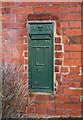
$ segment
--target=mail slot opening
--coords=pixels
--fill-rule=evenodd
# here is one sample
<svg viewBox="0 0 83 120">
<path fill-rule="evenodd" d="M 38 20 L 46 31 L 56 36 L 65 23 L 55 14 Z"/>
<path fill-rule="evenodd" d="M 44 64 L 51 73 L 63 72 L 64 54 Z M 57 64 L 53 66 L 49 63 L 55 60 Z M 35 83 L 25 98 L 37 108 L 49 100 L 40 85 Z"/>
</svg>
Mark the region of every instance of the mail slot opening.
<svg viewBox="0 0 83 120">
<path fill-rule="evenodd" d="M 51 36 L 52 38 L 51 34 L 29 34 L 29 36 L 30 36 L 32 40 L 51 40 Z"/>
</svg>

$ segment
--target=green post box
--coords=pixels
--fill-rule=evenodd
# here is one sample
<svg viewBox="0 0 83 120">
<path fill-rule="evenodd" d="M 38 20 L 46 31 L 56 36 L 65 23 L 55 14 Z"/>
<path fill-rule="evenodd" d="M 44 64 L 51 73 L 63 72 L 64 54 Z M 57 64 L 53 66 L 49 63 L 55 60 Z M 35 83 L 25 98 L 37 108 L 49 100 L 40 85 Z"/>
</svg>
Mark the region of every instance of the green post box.
<svg viewBox="0 0 83 120">
<path fill-rule="evenodd" d="M 28 76 L 29 84 L 28 82 L 29 86 L 29 91 L 36 92 L 53 92 L 53 71 L 54 73 L 53 68 L 54 68 L 53 65 L 54 61 L 53 60 L 53 32 L 54 24 L 51 22 L 29 22 L 28 25 Z"/>
</svg>

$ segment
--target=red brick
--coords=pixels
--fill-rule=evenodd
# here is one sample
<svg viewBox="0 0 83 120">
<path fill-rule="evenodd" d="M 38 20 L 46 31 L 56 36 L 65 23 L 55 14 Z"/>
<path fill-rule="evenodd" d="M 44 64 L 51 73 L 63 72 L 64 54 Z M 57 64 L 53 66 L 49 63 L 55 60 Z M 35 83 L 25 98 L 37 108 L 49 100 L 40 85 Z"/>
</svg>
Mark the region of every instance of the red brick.
<svg viewBox="0 0 83 120">
<path fill-rule="evenodd" d="M 74 14 L 76 13 L 72 14 L 63 14 L 63 20 L 81 20 L 81 14 L 79 13 Z"/>
<path fill-rule="evenodd" d="M 55 66 L 55 72 L 59 72 L 59 67 L 57 66 Z"/>
<path fill-rule="evenodd" d="M 64 35 L 70 36 L 74 36 L 77 35 L 77 36 L 81 35 L 81 29 L 65 29 L 64 31 Z"/>
<path fill-rule="evenodd" d="M 59 95 L 61 96 L 56 96 L 56 102 L 60 102 L 63 103 L 64 101 L 64 103 L 69 101 L 69 100 L 68 96 L 63 96 Z"/>
<path fill-rule="evenodd" d="M 10 14 L 10 8 L 6 7 L 4 8 L 2 8 L 2 14 L 6 14 L 4 15 L 9 14 Z M 1 10 L 0 9 L 0 11 L 1 11 Z"/>
<path fill-rule="evenodd" d="M 54 101 L 55 97 L 55 95 L 51 94 L 49 96 L 49 101 Z"/>
<path fill-rule="evenodd" d="M 56 94 L 61 95 L 63 95 L 63 87 L 62 89 L 61 87 L 57 89 L 57 92 L 55 89 L 56 93 Z M 57 80 L 60 85 L 60 78 L 59 81 Z"/>
<path fill-rule="evenodd" d="M 73 117 L 77 116 L 78 117 L 79 116 L 80 118 L 81 114 L 80 110 L 76 109 L 78 110 L 74 110 L 72 111 L 71 109 L 70 114 L 70 116 L 75 116 Z"/>
<path fill-rule="evenodd" d="M 41 108 L 45 108 L 46 106 L 46 102 L 44 101 L 40 102 L 36 102 L 36 107 L 39 108 L 37 107 Z"/>
<path fill-rule="evenodd" d="M 6 58 L 11 57 L 11 53 L 13 53 L 11 51 L 7 52 L 8 51 L 3 51 L 2 54 L 2 58 Z"/>
<path fill-rule="evenodd" d="M 2 38 L 2 43 L 5 44 L 11 43 L 11 38 Z"/>
<path fill-rule="evenodd" d="M 2 2 L 2 7 L 10 7 L 15 5 L 15 2 Z"/>
<path fill-rule="evenodd" d="M 56 110 L 54 109 L 49 109 L 51 108 L 47 109 L 47 114 L 50 115 L 56 115 Z"/>
<path fill-rule="evenodd" d="M 55 50 L 57 51 L 58 50 L 62 50 L 62 45 L 55 45 Z"/>
<path fill-rule="evenodd" d="M 1 5 L 0 11 L 1 17 L 2 15 L 2 7 Z"/>
<path fill-rule="evenodd" d="M 83 111 L 81 111 L 81 116 L 83 116 Z"/>
<path fill-rule="evenodd" d="M 62 12 L 68 12 L 68 6 L 61 6 L 57 5 L 59 6 L 46 6 L 46 12 L 48 13 L 49 11 L 49 13 Z"/>
<path fill-rule="evenodd" d="M 65 59 L 64 61 L 64 65 L 71 66 L 81 66 L 82 64 L 80 59 Z"/>
<path fill-rule="evenodd" d="M 82 74 L 83 72 L 83 65 L 81 68 Z"/>
<path fill-rule="evenodd" d="M 81 95 L 81 90 L 73 90 L 66 88 L 64 88 L 64 94 L 67 95 L 71 95 L 76 96 L 74 95 L 78 96 Z"/>
<path fill-rule="evenodd" d="M 81 103 L 81 108 L 83 111 L 83 103 Z"/>
<path fill-rule="evenodd" d="M 79 21 L 71 21 L 70 24 L 70 28 L 81 28 L 81 22 Z"/>
<path fill-rule="evenodd" d="M 53 5 L 63 5 L 63 2 L 58 2 L 60 1 L 54 2 L 56 1 L 52 1 L 50 2 L 46 2 L 49 6 L 50 4 Z"/>
<path fill-rule="evenodd" d="M 75 74 L 80 72 L 80 68 L 78 67 L 70 67 L 70 73 Z"/>
<path fill-rule="evenodd" d="M 28 70 L 28 66 L 24 66 L 24 70 L 27 71 Z"/>
<path fill-rule="evenodd" d="M 35 113 L 34 112 L 34 107 L 27 107 L 26 110 L 27 114 Z"/>
<path fill-rule="evenodd" d="M 60 82 L 60 74 L 58 72 L 56 75 L 56 80 L 59 80 Z"/>
<path fill-rule="evenodd" d="M 50 102 L 47 101 L 45 106 L 47 106 L 44 108 L 51 108 L 52 107 L 52 103 L 49 101 Z"/>
<path fill-rule="evenodd" d="M 83 37 L 81 37 L 81 42 L 83 47 Z"/>
<path fill-rule="evenodd" d="M 11 51 L 16 50 L 16 46 L 11 44 L 6 45 L 8 44 L 3 44 L 2 46 L 2 50 L 5 51 Z"/>
<path fill-rule="evenodd" d="M 55 52 L 55 58 L 63 58 L 63 52 Z"/>
<path fill-rule="evenodd" d="M 73 111 L 78 109 L 79 111 L 81 109 L 81 105 L 77 103 L 78 104 L 73 103 L 75 104 L 70 103 L 72 104 L 69 103 L 68 104 L 64 104 L 64 109 L 69 109 Z"/>
<path fill-rule="evenodd" d="M 55 37 L 55 43 L 61 43 L 61 38 L 59 37 Z"/>
<path fill-rule="evenodd" d="M 51 20 L 57 20 L 55 21 L 59 20 L 62 20 L 62 14 L 56 13 L 54 15 L 54 12 L 51 16 Z"/>
<path fill-rule="evenodd" d="M 2 23 L 10 23 L 15 22 L 15 16 L 11 15 L 4 15 L 6 16 L 2 16 L 2 17 L 1 20 L 2 18 Z"/>
<path fill-rule="evenodd" d="M 61 87 L 69 87 L 69 81 L 64 81 L 62 82 L 61 83 Z"/>
<path fill-rule="evenodd" d="M 76 102 L 80 103 L 80 97 L 78 96 L 70 96 L 70 102 L 72 102 L 76 103 Z"/>
<path fill-rule="evenodd" d="M 2 7 L 2 1 L 0 4 L 0 7 Z"/>
<path fill-rule="evenodd" d="M 28 45 L 27 38 L 28 40 L 28 35 L 26 37 L 24 36 L 23 35 L 24 43 L 27 43 Z"/>
<path fill-rule="evenodd" d="M 66 67 L 61 67 L 61 72 L 63 73 L 67 73 L 68 72 L 68 68 Z"/>
<path fill-rule="evenodd" d="M 62 35 L 63 31 L 62 33 L 62 29 L 56 29 L 56 33 L 59 35 Z"/>
<path fill-rule="evenodd" d="M 46 108 L 39 108 L 41 107 L 37 108 L 36 106 L 35 110 L 36 114 L 44 114 L 42 115 L 46 114 Z"/>
<path fill-rule="evenodd" d="M 69 58 L 69 52 L 64 52 L 63 55 L 64 53 L 64 58 Z"/>
<path fill-rule="evenodd" d="M 55 65 L 62 65 L 62 60 L 55 60 Z"/>
<path fill-rule="evenodd" d="M 69 38 L 67 36 L 63 36 L 62 39 L 62 43 L 68 43 Z"/>
<path fill-rule="evenodd" d="M 16 4 L 18 7 L 25 7 L 29 5 L 28 2 L 16 2 Z M 30 2 L 31 3 L 31 2 Z M 32 4 L 31 4 L 32 5 Z"/>
<path fill-rule="evenodd" d="M 18 29 L 17 31 L 17 35 L 20 36 L 27 36 L 27 30 L 25 29 Z"/>
<path fill-rule="evenodd" d="M 68 28 L 68 22 L 61 22 L 61 28 Z"/>
<path fill-rule="evenodd" d="M 36 6 L 36 8 L 35 6 L 33 10 L 34 12 L 35 13 L 43 13 L 45 11 L 45 7 L 43 6 Z"/>
<path fill-rule="evenodd" d="M 56 109 L 56 115 L 60 116 L 58 115 L 63 116 L 64 112 L 64 110 L 62 110 Z"/>
<path fill-rule="evenodd" d="M 36 100 L 40 101 L 44 101 L 45 98 L 46 102 L 48 100 L 48 96 L 46 95 L 37 95 L 36 98 Z"/>
<path fill-rule="evenodd" d="M 24 56 L 27 57 L 28 56 L 28 52 L 24 52 Z"/>
<path fill-rule="evenodd" d="M 0 24 L 2 21 L 2 16 L 0 16 Z"/>
<path fill-rule="evenodd" d="M 24 38 L 19 36 L 17 37 L 13 37 L 11 40 L 12 44 L 22 44 L 24 42 Z"/>
<path fill-rule="evenodd" d="M 83 58 L 83 52 L 81 52 L 81 58 Z"/>
<path fill-rule="evenodd" d="M 52 108 L 56 108 L 54 109 L 58 108 L 56 109 L 62 109 L 63 107 L 63 103 L 58 102 L 54 101 L 52 103 Z"/>
<path fill-rule="evenodd" d="M 26 23 L 24 22 L 17 22 L 13 23 L 4 23 L 2 24 L 2 28 L 6 28 L 9 29 L 10 28 L 15 29 L 16 28 L 17 29 L 22 28 L 26 28 Z"/>
<path fill-rule="evenodd" d="M 12 63 L 12 61 L 11 57 L 7 57 L 9 58 L 2 58 L 2 63 L 4 64 L 6 60 L 7 65 L 8 64 Z M 14 61 L 14 63 L 15 63 L 15 62 Z"/>
<path fill-rule="evenodd" d="M 81 44 L 64 44 L 64 50 L 67 51 L 81 51 Z"/>
<path fill-rule="evenodd" d="M 16 2 L 16 4 L 18 7 L 22 7 L 33 6 L 38 6 L 46 4 L 49 4 L 51 2 L 37 2 L 31 1 L 33 2 Z"/>
<path fill-rule="evenodd" d="M 24 15 L 16 15 L 16 21 L 26 21 L 27 19 L 27 15 L 25 14 L 26 15 L 22 14 Z"/>
<path fill-rule="evenodd" d="M 24 61 L 25 66 L 26 65 L 28 64 L 28 60 L 26 58 Z"/>
<path fill-rule="evenodd" d="M 69 58 L 77 58 L 81 59 L 81 52 L 69 52 Z"/>
<path fill-rule="evenodd" d="M 83 41 L 81 41 L 81 36 L 71 36 L 69 39 L 69 43 L 72 44 L 79 44 Z"/>
<path fill-rule="evenodd" d="M 74 111 L 72 110 L 77 110 L 78 108 L 78 111 L 81 110 L 81 104 L 79 103 L 74 104 L 76 103 L 72 104 L 71 105 L 71 110 Z"/>
<path fill-rule="evenodd" d="M 11 8 L 11 14 L 29 14 L 33 12 L 33 11 L 31 7 L 26 7 L 28 8 Z"/>
<path fill-rule="evenodd" d="M 47 101 L 46 102 L 44 101 L 40 101 L 42 102 L 37 102 L 36 105 L 36 107 L 47 108 L 51 108 L 51 102 Z"/>
<path fill-rule="evenodd" d="M 59 28 L 68 28 L 68 22 L 64 21 L 65 22 L 58 22 L 57 20 L 56 25 L 56 27 Z"/>
<path fill-rule="evenodd" d="M 16 36 L 17 34 L 17 30 L 15 29 L 6 29 L 2 30 L 2 35 L 6 37 L 10 37 L 11 38 Z"/>
<path fill-rule="evenodd" d="M 20 51 L 24 50 L 27 50 L 27 44 L 16 44 L 16 49 L 18 50 L 22 50 Z"/>
<path fill-rule="evenodd" d="M 12 63 L 17 64 L 24 64 L 24 60 L 23 56 L 20 56 L 20 58 L 16 59 L 13 57 L 12 59 Z"/>
<path fill-rule="evenodd" d="M 51 15 L 49 14 L 44 14 L 40 13 L 42 14 L 29 14 L 28 16 L 28 20 L 34 21 L 35 20 L 42 20 L 40 21 L 45 20 L 50 20 L 51 19 Z"/>
<path fill-rule="evenodd" d="M 70 110 L 64 110 L 63 116 L 69 117 L 70 113 Z"/>
<path fill-rule="evenodd" d="M 64 5 L 68 5 L 66 4 L 70 5 L 68 4 L 73 5 L 81 5 L 81 4 L 80 0 L 79 2 L 75 2 L 73 1 L 71 2 L 63 2 Z"/>
<path fill-rule="evenodd" d="M 81 12 L 81 5 L 76 4 L 78 5 L 71 5 L 69 11 L 72 12 Z"/>
<path fill-rule="evenodd" d="M 16 51 L 12 51 L 11 54 L 12 54 L 12 58 L 19 58 L 20 55 L 22 55 L 22 53 Z M 12 49 L 11 48 L 11 50 L 12 50 Z"/>
<path fill-rule="evenodd" d="M 81 83 L 79 82 L 70 82 L 70 87 L 80 88 L 81 87 Z"/>
<path fill-rule="evenodd" d="M 78 81 L 79 80 L 80 81 L 81 80 L 81 76 L 78 74 L 66 74 L 63 76 L 63 80 L 66 81 Z"/>
</svg>

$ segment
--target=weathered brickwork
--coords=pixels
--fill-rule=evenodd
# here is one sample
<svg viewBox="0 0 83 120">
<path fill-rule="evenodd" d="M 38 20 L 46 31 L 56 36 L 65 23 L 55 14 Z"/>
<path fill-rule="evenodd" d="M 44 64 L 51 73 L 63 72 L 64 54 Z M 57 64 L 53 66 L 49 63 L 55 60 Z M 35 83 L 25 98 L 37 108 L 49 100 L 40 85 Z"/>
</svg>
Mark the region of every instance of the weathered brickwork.
<svg viewBox="0 0 83 120">
<path fill-rule="evenodd" d="M 24 69 L 28 70 L 28 33 L 27 22 L 30 21 L 55 21 L 54 42 L 54 90 L 55 88 L 54 94 L 34 93 L 36 94 L 30 93 L 27 98 L 26 96 L 27 102 L 27 106 L 24 105 L 20 111 L 23 114 L 25 114 L 29 116 L 49 117 L 50 116 L 82 116 L 83 114 L 83 108 L 82 110 L 83 104 L 83 86 L 82 81 L 83 71 L 82 69 L 83 65 L 82 61 L 83 55 L 83 51 L 82 47 L 83 41 L 82 42 L 81 21 L 82 18 L 81 13 L 82 3 L 80 2 L 49 2 L 31 2 L 2 2 L 2 16 L 0 16 L 0 20 L 2 20 L 2 62 L 10 64 L 11 63 L 15 63 L 24 64 Z M 33 101 L 29 106 L 28 104 L 29 100 L 33 100 Z M 26 80 L 27 82 L 28 80 L 28 73 L 27 71 Z M 28 93 L 28 89 L 26 89 L 26 93 Z M 25 86 L 28 86 L 28 82 L 27 85 Z"/>
</svg>

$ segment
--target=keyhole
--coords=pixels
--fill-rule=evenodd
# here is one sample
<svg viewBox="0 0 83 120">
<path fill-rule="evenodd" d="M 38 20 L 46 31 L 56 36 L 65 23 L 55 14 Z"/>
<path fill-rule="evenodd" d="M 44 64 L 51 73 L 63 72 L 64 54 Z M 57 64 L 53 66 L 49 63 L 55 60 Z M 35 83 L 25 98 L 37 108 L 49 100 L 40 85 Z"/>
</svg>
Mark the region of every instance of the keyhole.
<svg viewBox="0 0 83 120">
<path fill-rule="evenodd" d="M 36 70 L 36 71 L 40 71 L 38 67 Z"/>
</svg>

